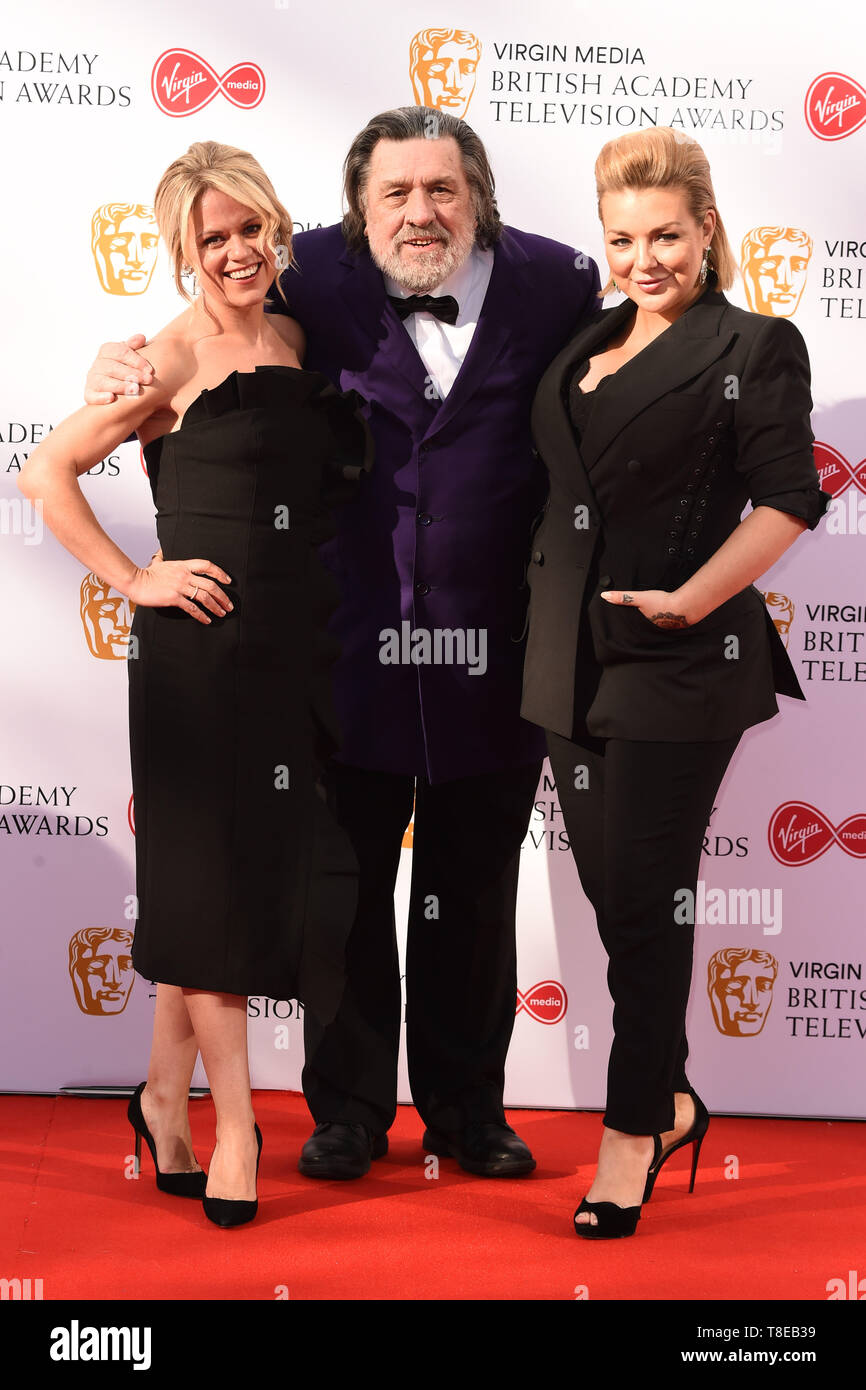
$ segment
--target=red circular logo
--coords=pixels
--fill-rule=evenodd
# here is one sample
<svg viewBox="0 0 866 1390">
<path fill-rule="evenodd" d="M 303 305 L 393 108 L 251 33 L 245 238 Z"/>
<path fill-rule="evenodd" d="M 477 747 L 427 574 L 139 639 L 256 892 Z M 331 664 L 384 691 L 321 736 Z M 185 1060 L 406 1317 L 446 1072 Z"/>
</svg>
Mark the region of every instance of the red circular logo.
<svg viewBox="0 0 866 1390">
<path fill-rule="evenodd" d="M 779 862 L 788 866 L 799 866 L 812 862 L 823 855 L 834 843 L 851 856 L 857 858 L 866 858 L 866 814 L 855 813 L 835 828 L 822 812 L 810 804 L 798 801 L 783 803 L 774 813 L 767 828 L 770 850 Z"/>
<path fill-rule="evenodd" d="M 265 94 L 265 79 L 263 71 L 257 64 L 247 61 L 235 64 L 221 76 L 202 58 L 191 50 L 174 47 L 160 55 L 153 68 L 151 82 L 152 95 L 159 108 L 167 115 L 177 117 L 187 116 L 204 109 L 220 92 L 235 106 L 244 109 L 252 109 L 260 104 Z"/>
<path fill-rule="evenodd" d="M 135 835 L 135 821 L 134 798 L 131 794 L 128 806 L 128 821 L 132 834 Z"/>
<path fill-rule="evenodd" d="M 567 1008 L 567 994 L 562 984 L 554 980 L 545 980 L 535 985 L 525 992 L 517 991 L 516 1015 L 524 1010 L 537 1021 L 546 1025 L 552 1025 L 561 1021 L 565 1016 Z"/>
<path fill-rule="evenodd" d="M 836 497 L 852 485 L 866 494 L 866 459 L 862 460 L 856 467 L 852 466 L 844 456 L 830 446 L 816 441 L 812 447 L 822 489 Z"/>
<path fill-rule="evenodd" d="M 837 72 L 829 72 L 821 75 L 811 83 L 805 98 L 805 119 L 812 133 L 820 139 L 831 141 L 842 139 L 858 130 L 866 121 L 866 90 L 851 78 Z"/>
</svg>

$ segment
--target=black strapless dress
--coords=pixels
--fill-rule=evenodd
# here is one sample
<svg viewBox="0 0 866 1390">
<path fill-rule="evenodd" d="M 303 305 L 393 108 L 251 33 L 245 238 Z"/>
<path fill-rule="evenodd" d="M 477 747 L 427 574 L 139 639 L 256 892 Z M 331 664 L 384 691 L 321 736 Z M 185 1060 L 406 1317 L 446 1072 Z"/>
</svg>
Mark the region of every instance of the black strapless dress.
<svg viewBox="0 0 866 1390">
<path fill-rule="evenodd" d="M 339 744 L 328 670 L 339 650 L 325 628 L 340 595 L 316 548 L 335 533 L 330 509 L 352 498 L 371 457 L 370 436 L 353 393 L 340 394 L 322 374 L 285 367 L 258 367 L 253 374 L 234 372 L 217 388 L 202 392 L 187 410 L 179 430 L 148 443 L 144 453 L 157 512 L 157 532 L 165 559 L 210 559 L 231 576 L 232 613 L 205 626 L 176 608 L 136 608 L 132 628 L 134 656 L 129 660 L 131 760 L 135 806 L 138 915 L 133 948 L 134 968 L 150 980 L 214 991 L 300 999 L 326 1022 L 336 1013 L 344 980 L 344 948 L 356 906 L 358 869 L 353 849 L 330 812 L 325 761 Z"/>
</svg>

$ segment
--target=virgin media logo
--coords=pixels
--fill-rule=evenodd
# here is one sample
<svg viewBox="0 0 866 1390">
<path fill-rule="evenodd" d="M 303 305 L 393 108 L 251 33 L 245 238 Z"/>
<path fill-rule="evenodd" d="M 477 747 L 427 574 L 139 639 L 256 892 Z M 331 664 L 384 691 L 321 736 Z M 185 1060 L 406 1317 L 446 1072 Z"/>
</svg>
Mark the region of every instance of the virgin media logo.
<svg viewBox="0 0 866 1390">
<path fill-rule="evenodd" d="M 790 801 L 780 806 L 773 814 L 768 829 L 769 846 L 775 858 L 784 865 L 795 866 L 807 864 L 819 858 L 835 843 L 854 858 L 866 858 L 866 814 L 858 813 L 849 817 L 836 827 L 816 808 L 808 803 Z"/>
<path fill-rule="evenodd" d="M 134 796 L 131 795 L 128 806 L 128 821 L 132 834 L 135 835 L 135 821 L 134 800 Z"/>
<path fill-rule="evenodd" d="M 517 994 L 516 1015 L 524 1010 L 538 1022 L 548 1025 L 556 1024 L 564 1018 L 567 1008 L 567 997 L 565 989 L 558 981 L 546 980 L 535 985 L 524 993 L 518 989 Z"/>
<path fill-rule="evenodd" d="M 176 48 L 165 51 L 157 60 L 152 71 L 151 86 L 153 98 L 158 106 L 165 114 L 176 117 L 187 116 L 203 109 L 221 92 L 232 104 L 243 109 L 252 109 L 262 102 L 265 91 L 265 79 L 263 71 L 257 64 L 250 62 L 237 63 L 221 76 L 201 57 L 190 50 Z"/>
<path fill-rule="evenodd" d="M 805 98 L 805 119 L 812 133 L 818 138 L 831 141 L 841 139 L 853 133 L 866 122 L 866 91 L 854 80 L 840 73 L 831 72 L 822 74 L 811 83 Z"/>
<path fill-rule="evenodd" d="M 861 460 L 856 466 L 852 466 L 842 454 L 830 446 L 816 441 L 812 447 L 822 489 L 836 497 L 852 485 L 866 494 L 866 459 Z"/>
</svg>

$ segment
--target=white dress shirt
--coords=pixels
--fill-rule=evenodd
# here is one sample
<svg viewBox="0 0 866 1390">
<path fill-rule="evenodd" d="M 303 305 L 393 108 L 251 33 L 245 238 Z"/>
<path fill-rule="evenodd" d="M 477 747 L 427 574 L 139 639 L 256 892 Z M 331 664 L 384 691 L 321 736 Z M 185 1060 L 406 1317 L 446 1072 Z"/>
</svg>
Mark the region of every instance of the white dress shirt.
<svg viewBox="0 0 866 1390">
<path fill-rule="evenodd" d="M 403 321 L 403 325 L 421 357 L 432 383 L 441 399 L 447 396 L 456 378 L 470 345 L 483 304 L 493 267 L 494 254 L 492 249 L 483 250 L 475 245 L 464 263 L 430 293 L 437 297 L 453 296 L 458 302 L 458 316 L 455 324 L 444 323 L 429 312 L 410 314 Z M 406 299 L 416 292 L 405 289 L 385 274 L 384 278 L 387 294 Z"/>
</svg>

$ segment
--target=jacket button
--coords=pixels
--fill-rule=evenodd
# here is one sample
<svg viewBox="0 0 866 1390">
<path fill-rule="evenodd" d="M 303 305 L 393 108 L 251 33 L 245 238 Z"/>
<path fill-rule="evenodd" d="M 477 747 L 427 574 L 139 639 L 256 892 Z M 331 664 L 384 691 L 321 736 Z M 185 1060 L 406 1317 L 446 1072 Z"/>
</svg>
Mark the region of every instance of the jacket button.
<svg viewBox="0 0 866 1390">
<path fill-rule="evenodd" d="M 708 436 L 707 443 L 711 445 L 716 442 L 716 436 Z"/>
<path fill-rule="evenodd" d="M 606 574 L 599 577 L 599 587 L 602 589 L 608 589 L 613 583 L 612 576 Z"/>
<path fill-rule="evenodd" d="M 670 555 L 677 555 L 677 548 L 672 546 L 673 547 L 668 547 L 667 553 Z"/>
<path fill-rule="evenodd" d="M 540 566 L 544 565 L 544 554 L 539 550 L 535 550 L 532 555 L 532 562 Z"/>
<path fill-rule="evenodd" d="M 682 522 L 683 518 L 682 514 L 676 514 L 674 517 L 674 521 L 678 523 Z"/>
<path fill-rule="evenodd" d="M 721 419 L 715 422 L 715 428 L 719 429 L 723 428 L 724 423 Z"/>
<path fill-rule="evenodd" d="M 427 513 L 419 513 L 417 517 L 418 523 L 424 526 L 429 526 L 433 519 L 431 515 Z"/>
<path fill-rule="evenodd" d="M 630 459 L 626 466 L 628 471 L 633 474 L 637 474 L 641 471 L 642 465 L 640 461 L 636 459 Z"/>
<path fill-rule="evenodd" d="M 425 582 L 420 582 L 415 585 L 415 592 L 421 595 L 427 595 L 430 591 L 430 585 Z"/>
</svg>

